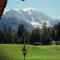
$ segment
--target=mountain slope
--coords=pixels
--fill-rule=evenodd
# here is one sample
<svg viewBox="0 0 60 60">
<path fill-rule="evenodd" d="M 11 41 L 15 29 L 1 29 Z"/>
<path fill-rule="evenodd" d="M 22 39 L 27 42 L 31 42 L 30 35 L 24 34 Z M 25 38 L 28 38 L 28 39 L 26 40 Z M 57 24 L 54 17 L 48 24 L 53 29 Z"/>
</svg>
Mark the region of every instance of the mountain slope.
<svg viewBox="0 0 60 60">
<path fill-rule="evenodd" d="M 58 22 L 60 21 L 59 19 L 58 21 L 51 18 L 43 13 L 38 11 L 34 9 L 28 8 L 30 9 L 13 9 L 5 11 L 3 17 L 2 15 L 2 20 L 0 22 L 0 27 L 4 27 L 6 24 L 6 26 L 10 26 L 15 29 L 18 28 L 19 24 L 24 24 L 25 27 L 29 30 L 31 30 L 33 26 L 41 26 L 43 22 L 43 21 L 47 22 L 47 25 L 50 26 L 54 25 Z"/>
</svg>

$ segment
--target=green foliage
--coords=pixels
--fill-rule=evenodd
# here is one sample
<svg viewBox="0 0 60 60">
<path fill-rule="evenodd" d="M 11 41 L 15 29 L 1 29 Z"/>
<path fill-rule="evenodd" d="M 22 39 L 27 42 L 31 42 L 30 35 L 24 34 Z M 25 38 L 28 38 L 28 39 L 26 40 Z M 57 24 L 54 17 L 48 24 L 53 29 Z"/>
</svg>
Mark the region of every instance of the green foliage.
<svg viewBox="0 0 60 60">
<path fill-rule="evenodd" d="M 2 31 L 0 28 L 0 43 L 9 43 L 7 44 L 11 43 L 15 43 L 16 35 L 17 34 L 13 31 L 12 31 L 11 27 L 7 28 L 4 28 Z"/>
<path fill-rule="evenodd" d="M 53 42 L 56 34 L 56 33 L 55 29 L 51 27 L 47 27 L 45 21 L 42 28 L 43 29 L 35 28 L 33 29 L 31 35 L 30 39 L 31 37 L 30 41 L 32 45 L 34 42 L 39 42 L 44 45 L 48 45 L 51 44 L 52 40 Z"/>
<path fill-rule="evenodd" d="M 39 41 L 37 42 L 41 42 L 41 30 L 38 28 L 34 28 L 32 31 L 30 39 L 30 43 L 33 44 L 33 43 Z"/>
<path fill-rule="evenodd" d="M 26 30 L 28 29 L 24 28 L 24 25 L 19 25 L 18 31 L 16 33 L 15 31 L 10 28 L 12 27 L 6 27 L 6 26 L 2 29 L 0 29 L 0 43 L 3 44 L 3 43 L 7 44 L 16 43 L 21 44 L 19 43 L 23 44 L 24 42 L 28 44 L 30 39 L 30 37 L 29 39 L 30 33 Z"/>
<path fill-rule="evenodd" d="M 26 28 L 25 28 L 23 24 L 21 26 L 20 24 L 17 32 L 17 36 L 18 40 L 17 38 L 17 43 L 22 43 L 20 44 L 27 43 L 28 45 L 29 39 L 29 33 Z"/>
<path fill-rule="evenodd" d="M 52 43 L 51 42 L 55 40 L 56 34 L 56 30 L 54 28 L 50 28 L 49 26 L 49 29 L 46 25 L 46 23 L 44 23 L 42 29 L 36 28 L 33 29 L 31 33 L 27 30 L 23 24 L 21 25 L 19 25 L 18 30 L 16 32 L 11 29 L 11 27 L 4 27 L 2 31 L 2 29 L 0 29 L 0 43 L 4 44 L 2 43 L 12 44 L 10 43 L 22 44 L 26 43 L 27 44 L 34 44 L 35 42 L 39 42 L 44 45 L 48 45 Z"/>
<path fill-rule="evenodd" d="M 60 21 L 59 23 L 54 26 L 54 27 L 57 31 L 57 32 L 56 36 L 55 41 L 60 41 Z"/>
</svg>

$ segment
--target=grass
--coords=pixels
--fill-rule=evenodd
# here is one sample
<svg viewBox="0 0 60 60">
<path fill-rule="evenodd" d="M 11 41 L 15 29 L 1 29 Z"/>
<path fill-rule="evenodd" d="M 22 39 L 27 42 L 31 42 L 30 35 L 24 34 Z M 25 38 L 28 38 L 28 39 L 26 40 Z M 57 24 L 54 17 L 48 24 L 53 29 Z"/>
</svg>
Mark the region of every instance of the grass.
<svg viewBox="0 0 60 60">
<path fill-rule="evenodd" d="M 28 50 L 26 57 L 26 60 L 60 60 L 60 45 L 56 45 L 58 46 L 54 45 L 48 46 L 50 45 L 46 46 L 31 46 L 27 45 L 26 49 Z M 0 44 L 0 60 L 23 60 L 24 58 L 22 51 L 23 45 L 9 44 Z"/>
</svg>

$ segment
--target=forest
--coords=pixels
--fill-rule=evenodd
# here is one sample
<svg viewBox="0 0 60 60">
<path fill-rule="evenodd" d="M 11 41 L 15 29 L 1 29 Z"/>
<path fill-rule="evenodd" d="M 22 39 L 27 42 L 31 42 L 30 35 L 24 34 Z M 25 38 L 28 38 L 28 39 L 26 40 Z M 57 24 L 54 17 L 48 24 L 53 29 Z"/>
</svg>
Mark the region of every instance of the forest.
<svg viewBox="0 0 60 60">
<path fill-rule="evenodd" d="M 0 27 L 0 44 L 24 44 L 25 43 L 31 45 L 36 45 L 34 44 L 39 45 L 46 45 L 55 44 L 59 45 L 60 43 L 60 23 L 59 23 L 52 27 L 48 27 L 47 28 L 46 23 L 44 23 L 42 29 L 41 29 L 37 27 L 38 28 L 33 28 L 31 32 L 28 31 L 27 28 L 25 28 L 23 24 L 21 26 L 20 24 L 17 30 L 18 31 L 13 30 L 11 27 L 7 27 L 5 26 L 1 29 Z"/>
</svg>

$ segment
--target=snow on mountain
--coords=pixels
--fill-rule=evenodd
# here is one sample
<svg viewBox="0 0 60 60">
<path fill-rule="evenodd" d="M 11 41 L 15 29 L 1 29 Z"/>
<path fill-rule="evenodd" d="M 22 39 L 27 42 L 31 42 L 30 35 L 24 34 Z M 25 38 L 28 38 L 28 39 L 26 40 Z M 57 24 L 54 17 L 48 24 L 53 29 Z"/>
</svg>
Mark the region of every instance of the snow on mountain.
<svg viewBox="0 0 60 60">
<path fill-rule="evenodd" d="M 19 24 L 24 24 L 24 25 L 28 30 L 31 30 L 34 25 L 36 27 L 36 26 L 39 26 L 40 27 L 42 26 L 42 23 L 44 21 L 49 23 L 47 24 L 49 26 L 55 25 L 56 23 L 59 22 L 60 20 L 58 20 L 59 21 L 55 20 L 48 16 L 46 15 L 44 13 L 37 11 L 36 9 L 33 9 L 33 8 L 26 8 L 26 9 L 10 9 L 10 10 L 5 10 L 5 11 L 2 17 L 2 20 L 0 20 L 0 27 L 2 27 L 3 26 L 4 27 L 6 25 L 6 26 L 11 26 L 12 28 L 14 28 L 14 29 L 17 28 L 19 26 Z M 57 21 L 57 22 L 56 21 Z"/>
</svg>

